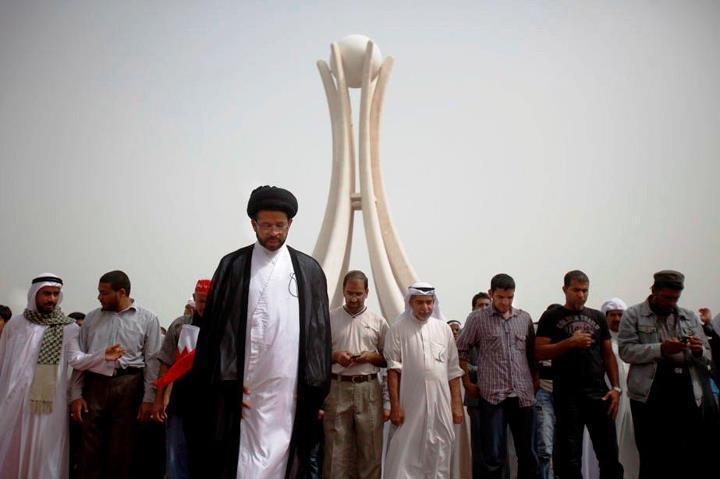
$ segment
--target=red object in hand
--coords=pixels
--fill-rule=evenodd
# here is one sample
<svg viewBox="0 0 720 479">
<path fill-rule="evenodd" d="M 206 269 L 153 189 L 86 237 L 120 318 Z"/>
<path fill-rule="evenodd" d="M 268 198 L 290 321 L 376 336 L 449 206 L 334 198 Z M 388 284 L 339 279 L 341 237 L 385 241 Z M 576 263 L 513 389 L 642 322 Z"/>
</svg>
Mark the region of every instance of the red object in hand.
<svg viewBox="0 0 720 479">
<path fill-rule="evenodd" d="M 161 377 L 156 381 L 156 385 L 165 387 L 188 373 L 192 368 L 195 355 L 195 350 L 189 351 L 185 350 L 177 354 L 176 360 L 172 367 Z"/>
</svg>

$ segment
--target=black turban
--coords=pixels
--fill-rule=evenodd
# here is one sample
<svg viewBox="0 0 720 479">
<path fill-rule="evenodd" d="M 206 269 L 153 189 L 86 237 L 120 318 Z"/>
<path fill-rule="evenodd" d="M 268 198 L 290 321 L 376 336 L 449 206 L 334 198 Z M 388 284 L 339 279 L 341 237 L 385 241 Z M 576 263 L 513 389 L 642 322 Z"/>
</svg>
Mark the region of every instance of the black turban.
<svg viewBox="0 0 720 479">
<path fill-rule="evenodd" d="M 251 193 L 247 208 L 247 213 L 249 217 L 254 218 L 260 210 L 284 211 L 291 220 L 296 215 L 298 208 L 298 203 L 296 198 L 290 191 L 278 187 L 265 185 L 257 188 Z"/>
</svg>

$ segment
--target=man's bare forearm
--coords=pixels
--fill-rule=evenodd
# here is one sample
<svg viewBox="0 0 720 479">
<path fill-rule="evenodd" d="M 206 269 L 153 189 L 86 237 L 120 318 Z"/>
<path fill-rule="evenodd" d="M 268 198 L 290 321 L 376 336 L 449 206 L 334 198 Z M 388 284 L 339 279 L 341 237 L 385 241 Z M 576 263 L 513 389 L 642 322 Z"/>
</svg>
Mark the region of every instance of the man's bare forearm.
<svg viewBox="0 0 720 479">
<path fill-rule="evenodd" d="M 467 389 L 472 385 L 472 381 L 470 379 L 470 370 L 469 372 L 470 365 L 468 361 L 461 359 L 460 358 L 459 362 L 461 369 L 463 369 L 464 373 L 465 373 L 462 377 L 462 382 L 466 389 Z"/>
<path fill-rule="evenodd" d="M 451 401 L 453 405 L 457 407 L 457 406 L 462 407 L 462 400 L 460 386 L 460 378 L 455 378 L 448 381 L 451 395 Z"/>
<path fill-rule="evenodd" d="M 373 352 L 372 354 L 369 362 L 373 365 L 377 367 L 386 367 L 387 363 L 384 357 L 381 353 L 377 352 Z"/>
<path fill-rule="evenodd" d="M 535 344 L 534 353 L 535 360 L 538 361 L 553 359 L 569 350 L 573 348 L 569 339 L 569 338 L 557 343 L 545 344 Z"/>
<path fill-rule="evenodd" d="M 388 369 L 388 392 L 389 392 L 391 408 L 396 408 L 400 406 L 399 397 L 399 386 L 401 374 L 399 370 L 393 369 Z"/>
<path fill-rule="evenodd" d="M 158 398 L 163 398 L 166 387 L 165 385 L 158 385 L 157 387 L 156 396 L 156 400 L 157 402 Z M 158 377 L 159 378 L 160 378 L 165 375 L 165 374 L 169 368 L 166 364 L 160 362 Z"/>
<path fill-rule="evenodd" d="M 612 387 L 616 387 L 619 386 L 619 378 L 617 360 L 612 350 L 611 346 L 607 346 L 603 345 L 603 357 L 607 374 Z"/>
</svg>

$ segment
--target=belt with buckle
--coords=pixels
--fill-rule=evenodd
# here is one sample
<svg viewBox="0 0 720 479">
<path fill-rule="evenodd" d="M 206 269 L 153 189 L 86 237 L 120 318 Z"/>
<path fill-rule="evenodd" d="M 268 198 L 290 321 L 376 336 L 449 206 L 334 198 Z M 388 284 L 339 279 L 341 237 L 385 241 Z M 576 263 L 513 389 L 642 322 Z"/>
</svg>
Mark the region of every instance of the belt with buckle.
<svg viewBox="0 0 720 479">
<path fill-rule="evenodd" d="M 335 379 L 344 382 L 350 382 L 356 384 L 365 382 L 376 379 L 378 375 L 376 373 L 365 375 L 337 375 L 339 374 L 331 374 L 332 379 Z"/>
</svg>

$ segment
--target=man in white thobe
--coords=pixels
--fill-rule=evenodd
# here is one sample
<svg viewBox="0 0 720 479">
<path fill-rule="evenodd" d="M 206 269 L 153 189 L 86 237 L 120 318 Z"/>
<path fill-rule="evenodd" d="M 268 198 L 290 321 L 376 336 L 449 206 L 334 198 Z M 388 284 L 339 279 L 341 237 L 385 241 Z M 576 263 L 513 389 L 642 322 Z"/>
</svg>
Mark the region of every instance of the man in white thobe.
<svg viewBox="0 0 720 479">
<path fill-rule="evenodd" d="M 623 466 L 625 479 L 637 479 L 639 471 L 639 457 L 636 445 L 629 399 L 626 393 L 620 396 L 617 415 L 615 419 L 620 461 Z M 611 335 L 612 348 L 617 360 L 619 386 L 623 391 L 627 391 L 627 373 L 630 366 L 620 359 L 618 348 L 618 335 L 620 320 L 627 307 L 626 303 L 620 298 L 613 298 L 604 302 L 601 307 L 601 312 L 605 315 Z M 587 429 L 584 434 L 583 449 L 583 475 L 585 479 L 595 479 L 600 477 L 598 462 L 592 447 Z"/>
<path fill-rule="evenodd" d="M 417 282 L 410 286 L 406 295 L 406 310 L 394 322 L 385 340 L 384 354 L 387 361 L 391 407 L 390 420 L 396 428 L 390 440 L 385 466 L 384 477 L 390 479 L 449 478 L 450 466 L 454 437 L 454 424 L 462 423 L 463 413 L 459 379 L 463 375 L 453 334 L 441 314 L 434 287 L 427 283 Z"/>
<path fill-rule="evenodd" d="M 59 306 L 62 300 L 62 280 L 54 274 L 45 273 L 33 279 L 29 292 L 27 308 L 9 322 L 0 339 L 0 478 L 40 478 L 44 479 L 67 478 L 69 471 L 68 379 L 71 364 L 84 369 L 104 367 L 122 354 L 122 349 L 117 345 L 94 354 L 80 353 L 77 339 L 80 329 L 73 319 L 64 315 Z"/>
<path fill-rule="evenodd" d="M 278 187 L 263 186 L 254 190 L 248 203 L 247 211 L 257 238 L 257 243 L 224 256 L 216 270 L 199 334 L 193 370 L 199 385 L 192 437 L 189 449 L 193 477 L 270 479 L 320 477 L 322 473 L 322 425 L 319 412 L 330 386 L 331 342 L 326 280 L 321 268 L 314 259 L 286 245 L 285 241 L 298 207 L 296 198 L 288 191 Z"/>
<path fill-rule="evenodd" d="M 238 477 L 277 478 L 284 476 L 288 460 L 290 442 L 292 434 L 296 402 L 294 398 L 297 382 L 299 333 L 299 310 L 296 286 L 292 280 L 294 272 L 287 246 L 283 245 L 275 250 L 268 249 L 258 242 L 252 252 L 250 284 L 248 306 L 248 332 L 246 342 L 244 371 L 245 385 L 248 390 L 251 407 L 245 410 L 241 431 L 238 467 Z"/>
</svg>

